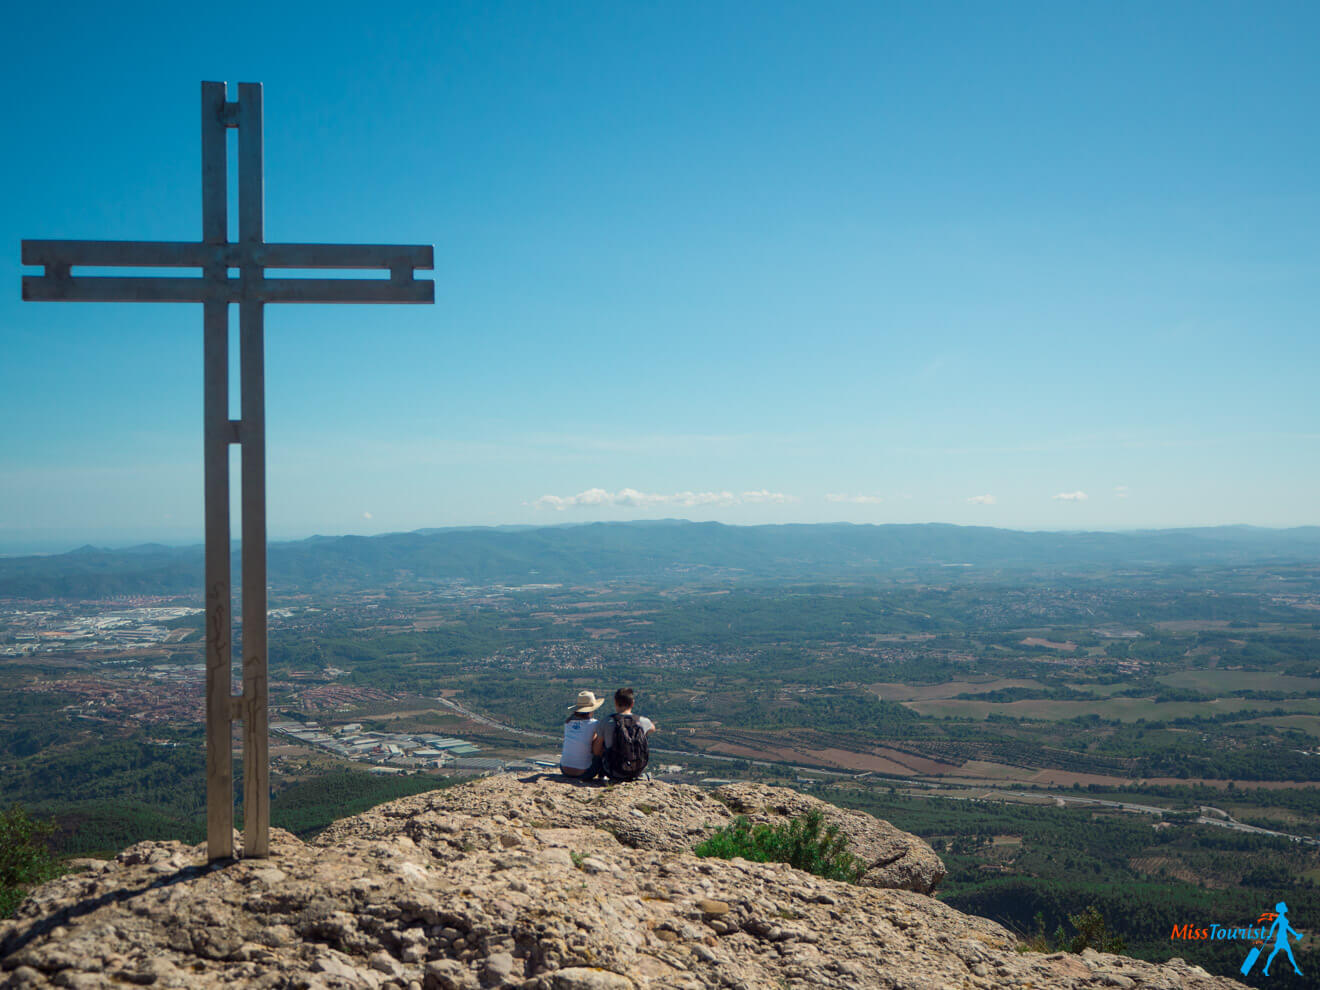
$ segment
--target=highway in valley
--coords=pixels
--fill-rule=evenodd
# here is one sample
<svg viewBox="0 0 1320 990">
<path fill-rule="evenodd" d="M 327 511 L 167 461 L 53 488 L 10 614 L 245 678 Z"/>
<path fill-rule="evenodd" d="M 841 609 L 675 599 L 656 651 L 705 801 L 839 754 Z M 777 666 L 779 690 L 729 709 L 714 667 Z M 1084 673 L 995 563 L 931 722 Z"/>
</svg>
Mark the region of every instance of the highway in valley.
<svg viewBox="0 0 1320 990">
<path fill-rule="evenodd" d="M 674 757 L 698 757 L 702 759 L 793 771 L 799 774 L 870 781 L 897 787 L 925 786 L 945 788 L 959 786 L 945 781 L 881 777 L 869 772 L 838 771 L 777 761 L 757 760 L 702 752 L 653 748 L 652 753 Z M 957 800 L 983 800 L 990 794 L 1003 799 L 1019 798 L 1028 801 L 1051 800 L 1055 805 L 1093 806 L 1135 814 L 1162 816 L 1178 813 L 1177 809 L 1142 803 L 1017 790 L 977 784 L 966 788 L 980 793 L 973 795 L 941 795 Z M 1281 838 L 1308 845 L 1320 846 L 1320 838 L 1268 829 L 1239 822 L 1225 811 L 1203 805 L 1193 823 L 1248 833 Z M 436 698 L 439 703 L 456 714 L 484 726 L 525 738 L 559 742 L 557 734 L 519 729 L 472 710 L 450 699 Z"/>
</svg>

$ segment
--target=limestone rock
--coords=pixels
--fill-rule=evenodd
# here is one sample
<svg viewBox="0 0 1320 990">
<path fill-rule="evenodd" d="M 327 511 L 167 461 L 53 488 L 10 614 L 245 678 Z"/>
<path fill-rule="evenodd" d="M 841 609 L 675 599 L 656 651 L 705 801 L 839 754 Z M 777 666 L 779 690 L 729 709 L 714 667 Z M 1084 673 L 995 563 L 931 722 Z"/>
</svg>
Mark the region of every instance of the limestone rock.
<svg viewBox="0 0 1320 990">
<path fill-rule="evenodd" d="M 924 894 L 944 873 L 925 843 L 882 822 L 779 789 L 741 783 L 710 791 L 652 781 L 604 788 L 503 775 L 393 802 L 334 825 L 310 844 L 272 829 L 271 858 L 207 866 L 203 846 L 142 842 L 109 862 L 50 882 L 31 892 L 12 921 L 0 922 L 0 987 L 113 987 L 394 988 L 398 990 L 634 990 L 733 987 L 934 988 L 1067 987 L 1076 990 L 1130 985 L 1168 990 L 1227 990 L 1242 986 L 1177 960 L 1158 966 L 1118 956 L 1018 953 L 1015 937 L 994 922 L 960 913 Z M 689 852 L 693 843 L 740 812 L 763 822 L 781 819 L 818 806 L 873 866 L 862 886 L 824 880 L 781 865 L 702 859 Z"/>
<path fill-rule="evenodd" d="M 436 817 L 451 825 L 453 816 L 498 818 L 527 825 L 547 822 L 550 814 L 558 826 L 583 826 L 606 829 L 627 847 L 678 852 L 689 850 L 697 841 L 742 814 L 756 823 L 780 823 L 818 807 L 848 837 L 850 850 L 871 867 L 860 881 L 864 885 L 932 893 L 946 874 L 943 863 L 924 841 L 862 812 L 845 810 L 788 789 L 742 783 L 727 785 L 713 791 L 656 781 L 639 781 L 609 788 L 569 784 L 546 774 L 522 783 L 510 774 L 483 778 L 467 786 L 433 792 L 394 802 L 332 826 L 327 835 L 404 835 L 436 852 L 439 846 L 454 847 L 454 834 L 435 824 Z M 488 824 L 482 841 L 513 845 L 519 831 Z"/>
</svg>

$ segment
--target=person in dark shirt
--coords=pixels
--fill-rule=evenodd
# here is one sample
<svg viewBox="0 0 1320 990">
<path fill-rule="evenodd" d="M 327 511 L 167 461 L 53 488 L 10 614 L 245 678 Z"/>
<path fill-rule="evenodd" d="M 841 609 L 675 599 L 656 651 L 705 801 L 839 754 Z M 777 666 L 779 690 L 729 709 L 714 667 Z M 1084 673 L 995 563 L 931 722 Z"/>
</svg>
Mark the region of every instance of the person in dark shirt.
<svg viewBox="0 0 1320 990">
<path fill-rule="evenodd" d="M 596 737 L 592 745 L 592 751 L 606 766 L 605 753 L 615 744 L 615 729 L 619 720 L 625 718 L 636 720 L 644 731 L 648 742 L 651 735 L 657 730 L 655 724 L 647 717 L 634 714 L 635 693 L 632 688 L 619 688 L 614 695 L 615 713 L 610 718 L 602 720 L 596 730 Z"/>
</svg>

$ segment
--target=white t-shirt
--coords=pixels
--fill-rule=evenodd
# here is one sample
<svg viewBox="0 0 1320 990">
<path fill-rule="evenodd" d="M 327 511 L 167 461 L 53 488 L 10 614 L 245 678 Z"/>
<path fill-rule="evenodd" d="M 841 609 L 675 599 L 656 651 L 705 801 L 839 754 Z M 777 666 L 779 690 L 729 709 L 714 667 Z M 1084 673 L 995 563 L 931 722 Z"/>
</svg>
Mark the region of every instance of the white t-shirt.
<svg viewBox="0 0 1320 990">
<path fill-rule="evenodd" d="M 593 757 L 591 750 L 591 742 L 599 722 L 595 717 L 586 719 L 570 719 L 564 723 L 564 735 L 560 766 L 584 770 L 590 767 Z"/>
</svg>

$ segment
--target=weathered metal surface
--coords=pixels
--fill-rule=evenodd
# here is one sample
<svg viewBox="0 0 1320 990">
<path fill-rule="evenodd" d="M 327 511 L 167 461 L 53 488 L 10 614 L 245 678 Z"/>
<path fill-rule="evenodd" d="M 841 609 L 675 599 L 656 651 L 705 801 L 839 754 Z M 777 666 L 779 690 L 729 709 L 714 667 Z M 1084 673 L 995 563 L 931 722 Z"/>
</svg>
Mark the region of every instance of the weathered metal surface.
<svg viewBox="0 0 1320 990">
<path fill-rule="evenodd" d="M 207 645 L 206 649 L 207 825 L 208 856 L 212 861 L 233 856 L 233 782 L 231 681 L 232 659 L 231 527 L 229 453 L 229 358 L 228 304 L 215 300 L 204 305 L 204 445 L 205 561 Z M 221 117 L 226 96 L 224 83 L 202 83 L 202 240 L 214 256 L 228 241 L 227 190 L 227 133 Z M 212 259 L 204 267 L 206 277 L 215 281 L 227 277 L 227 266 Z"/>
<path fill-rule="evenodd" d="M 24 276 L 23 281 L 23 298 L 28 301 L 104 302 L 345 303 L 429 303 L 434 301 L 434 284 L 429 281 L 370 279 L 357 280 L 298 278 L 260 279 L 234 279 L 96 276 Z"/>
<path fill-rule="evenodd" d="M 228 268 L 237 267 L 250 261 L 266 268 L 304 269 L 391 269 L 402 267 L 414 270 L 433 269 L 433 248 L 429 245 L 371 245 L 292 243 L 288 244 L 270 243 L 247 244 L 96 240 L 28 240 L 22 241 L 22 264 L 32 266 L 68 266 L 105 267 L 122 266 L 168 268 L 176 267 L 199 268 L 214 264 Z"/>
<path fill-rule="evenodd" d="M 233 856 L 233 805 L 232 726 L 235 719 L 243 721 L 245 826 L 243 855 L 268 856 L 269 806 L 264 368 L 264 303 L 432 303 L 434 283 L 414 279 L 414 272 L 434 267 L 431 245 L 265 244 L 261 84 L 238 84 L 238 101 L 228 101 L 225 82 L 201 83 L 203 229 L 201 242 L 70 240 L 23 240 L 22 263 L 45 268 L 43 274 L 23 276 L 22 297 L 30 301 L 197 302 L 204 303 L 204 388 L 205 540 L 208 856 L 213 860 Z M 228 448 L 233 443 L 241 447 L 243 694 L 232 697 L 231 533 Z M 229 304 L 239 304 L 241 419 L 229 418 Z M 239 227 L 237 242 L 229 241 L 227 205 L 227 129 L 238 129 Z M 265 269 L 373 269 L 389 271 L 389 279 L 265 278 Z M 201 275 L 165 276 L 74 275 L 77 267 L 194 268 Z"/>
<path fill-rule="evenodd" d="M 263 857 L 268 856 L 270 807 L 267 708 L 267 559 L 265 429 L 264 308 L 261 301 L 245 299 L 240 306 L 241 430 L 242 602 L 243 679 L 244 856 Z M 239 205 L 239 243 L 249 249 L 262 243 L 264 236 L 263 94 L 259 84 L 239 84 Z M 240 267 L 240 280 L 247 285 L 261 280 L 260 265 L 250 261 Z"/>
</svg>

